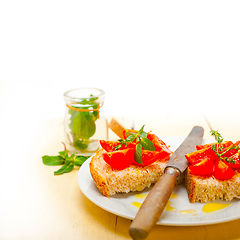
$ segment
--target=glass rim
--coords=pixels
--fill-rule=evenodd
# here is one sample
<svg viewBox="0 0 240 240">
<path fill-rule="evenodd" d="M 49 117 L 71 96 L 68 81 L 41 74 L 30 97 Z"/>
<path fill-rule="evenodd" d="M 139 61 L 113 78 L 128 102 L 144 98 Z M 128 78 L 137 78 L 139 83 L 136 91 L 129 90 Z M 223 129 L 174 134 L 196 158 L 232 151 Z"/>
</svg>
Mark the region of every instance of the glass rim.
<svg viewBox="0 0 240 240">
<path fill-rule="evenodd" d="M 99 98 L 104 96 L 105 94 L 105 92 L 101 89 L 97 88 L 93 88 L 88 87 L 84 88 L 77 88 L 69 90 L 65 92 L 64 93 L 64 97 L 72 99 L 76 99 L 81 100 L 90 98 L 94 97 Z M 71 96 L 70 93 L 73 93 L 75 91 L 80 91 L 82 90 L 89 90 L 89 92 L 93 91 L 97 91 L 100 93 L 98 94 L 94 94 L 91 96 L 85 97 L 81 97 Z"/>
</svg>

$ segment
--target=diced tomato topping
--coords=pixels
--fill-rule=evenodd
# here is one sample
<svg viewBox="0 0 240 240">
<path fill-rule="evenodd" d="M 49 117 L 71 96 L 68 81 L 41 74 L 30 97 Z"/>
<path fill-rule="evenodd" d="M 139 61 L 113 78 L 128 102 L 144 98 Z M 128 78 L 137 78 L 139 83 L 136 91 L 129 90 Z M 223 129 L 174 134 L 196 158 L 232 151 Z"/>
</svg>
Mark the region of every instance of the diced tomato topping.
<svg viewBox="0 0 240 240">
<path fill-rule="evenodd" d="M 189 168 L 191 172 L 192 173 L 198 175 L 207 175 L 213 173 L 214 162 L 214 158 L 206 156 L 201 160 L 201 161 L 195 164 L 190 165 Z"/>
<path fill-rule="evenodd" d="M 130 166 L 134 158 L 134 150 L 133 148 L 129 148 L 129 149 L 120 150 L 104 153 L 102 155 L 105 162 L 114 168 L 118 170 L 122 170 Z"/>
<path fill-rule="evenodd" d="M 148 133 L 147 136 L 148 139 L 154 144 L 155 148 L 155 150 L 161 152 L 160 157 L 163 158 L 171 154 L 171 152 L 167 146 L 159 137 L 154 134 Z"/>
<path fill-rule="evenodd" d="M 240 157 L 238 153 L 237 153 L 233 155 L 232 154 L 229 158 L 228 156 L 228 161 L 224 161 L 224 163 L 233 169 L 240 169 Z M 234 162 L 236 163 L 231 163 L 232 160 L 236 161 Z"/>
<path fill-rule="evenodd" d="M 199 145 L 196 146 L 197 151 L 198 150 L 199 150 L 207 148 L 212 148 L 210 147 L 214 144 L 212 143 L 209 144 Z"/>
<path fill-rule="evenodd" d="M 115 148 L 113 148 L 117 146 L 121 143 L 117 141 L 110 141 L 100 140 L 100 142 L 99 140 L 100 144 L 105 151 L 110 152 L 115 150 Z"/>
<path fill-rule="evenodd" d="M 196 149 L 199 150 L 206 148 L 210 148 L 216 143 L 209 143 L 211 144 L 198 145 L 197 144 Z M 231 141 L 223 141 L 223 142 L 219 144 L 223 149 L 228 147 L 229 146 L 233 144 L 233 142 Z"/>
<path fill-rule="evenodd" d="M 149 165 L 153 163 L 160 158 L 161 153 L 156 151 L 144 150 L 143 148 L 142 153 L 142 164 L 136 162 L 134 158 L 132 163 L 135 165 L 142 166 L 144 166 Z"/>
<path fill-rule="evenodd" d="M 204 175 L 212 173 L 214 177 L 220 180 L 231 179 L 235 174 L 234 169 L 240 169 L 240 157 L 238 151 L 240 150 L 237 148 L 232 148 L 235 147 L 240 146 L 240 140 L 235 143 L 231 141 L 224 141 L 218 145 L 222 148 L 222 151 L 219 151 L 220 157 L 210 148 L 216 143 L 201 145 L 196 146 L 197 151 L 190 153 L 185 155 L 186 159 L 188 160 L 190 164 L 189 169 L 191 173 L 199 175 Z M 224 153 L 222 156 L 221 153 Z M 226 153 L 223 152 L 227 151 Z M 234 165 L 233 160 L 235 163 Z"/>
<path fill-rule="evenodd" d="M 100 144 L 102 147 L 107 153 L 103 153 L 103 157 L 104 161 L 113 167 L 119 170 L 121 170 L 127 167 L 131 164 L 139 165 L 140 166 L 144 166 L 149 165 L 155 162 L 156 160 L 165 158 L 171 155 L 171 152 L 165 143 L 159 138 L 154 134 L 148 133 L 147 136 L 148 139 L 153 142 L 155 149 L 155 151 L 153 151 L 142 149 L 142 164 L 137 163 L 134 158 L 136 145 L 136 141 L 132 142 L 125 142 L 125 144 L 122 144 L 120 148 L 116 149 L 117 145 L 118 147 L 121 143 L 118 141 L 110 141 L 100 140 Z M 124 138 L 126 139 L 128 135 L 127 136 L 126 132 L 130 132 L 134 133 L 138 132 L 136 130 L 126 129 L 123 132 Z M 130 152 L 126 150 L 131 150 Z M 131 161 L 128 160 L 131 159 Z"/>
<path fill-rule="evenodd" d="M 210 149 L 212 148 L 203 148 L 203 149 L 196 151 L 193 152 L 185 155 L 185 156 L 189 163 L 194 164 L 201 162 L 202 160 L 206 158 L 210 158 L 214 159 L 215 158 L 215 154 L 214 154 L 213 150 Z"/>
<path fill-rule="evenodd" d="M 127 143 L 127 146 L 122 147 L 124 148 L 134 148 L 135 150 L 136 144 L 137 143 L 131 142 Z"/>
<path fill-rule="evenodd" d="M 100 144 L 105 151 L 110 152 L 117 150 L 114 148 L 120 144 L 120 142 L 118 141 L 110 141 L 100 140 L 100 142 L 99 140 Z M 121 146 L 120 150 L 131 148 L 135 148 L 136 144 L 136 143 L 129 142 L 125 147 L 125 145 Z"/>
<path fill-rule="evenodd" d="M 223 162 L 224 161 L 218 160 L 215 163 L 214 167 L 214 171 L 213 173 L 214 177 L 220 180 L 223 180 L 232 178 L 235 174 L 234 170 Z"/>
<path fill-rule="evenodd" d="M 223 152 L 229 149 L 232 149 L 230 150 L 221 156 L 224 157 L 229 157 L 237 153 L 238 151 L 239 150 L 235 148 L 233 149 L 230 148 L 239 146 L 240 142 L 240 141 L 237 141 L 237 142 L 228 146 L 227 148 L 223 149 Z"/>
<path fill-rule="evenodd" d="M 219 144 L 222 149 L 224 149 L 228 147 L 234 143 L 231 141 L 224 141 Z"/>
</svg>

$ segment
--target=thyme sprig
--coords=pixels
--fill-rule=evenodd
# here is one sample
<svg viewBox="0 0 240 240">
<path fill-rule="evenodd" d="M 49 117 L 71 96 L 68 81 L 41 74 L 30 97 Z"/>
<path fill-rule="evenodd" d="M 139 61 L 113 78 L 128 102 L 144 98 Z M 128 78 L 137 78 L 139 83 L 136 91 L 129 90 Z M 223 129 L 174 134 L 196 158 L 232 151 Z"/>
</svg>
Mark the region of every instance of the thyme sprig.
<svg viewBox="0 0 240 240">
<path fill-rule="evenodd" d="M 219 130 L 211 130 L 210 132 L 212 137 L 213 136 L 214 136 L 216 141 L 218 142 L 214 144 L 213 144 L 211 148 L 213 150 L 220 160 L 224 160 L 230 163 L 231 163 L 235 164 L 235 160 L 234 159 L 230 157 L 231 158 L 223 157 L 224 153 L 225 154 L 229 151 L 233 149 L 239 150 L 237 149 L 240 149 L 240 148 L 239 146 L 234 146 L 230 148 L 223 152 L 222 152 L 223 150 L 221 146 L 220 147 L 220 143 L 224 142 L 223 141 L 223 139 L 222 135 L 217 131 Z M 240 154 L 240 150 L 238 152 L 238 154 Z"/>
</svg>

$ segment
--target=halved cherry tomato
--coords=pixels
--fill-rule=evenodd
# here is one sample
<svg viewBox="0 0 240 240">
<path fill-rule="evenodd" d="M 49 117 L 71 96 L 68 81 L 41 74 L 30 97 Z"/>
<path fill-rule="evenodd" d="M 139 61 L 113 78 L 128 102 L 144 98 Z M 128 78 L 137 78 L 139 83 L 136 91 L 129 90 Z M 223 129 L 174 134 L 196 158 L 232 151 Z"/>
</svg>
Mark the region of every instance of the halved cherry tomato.
<svg viewBox="0 0 240 240">
<path fill-rule="evenodd" d="M 148 132 L 147 137 L 154 145 L 155 146 L 155 150 L 161 153 L 159 156 L 159 157 L 163 158 L 171 154 L 171 152 L 167 146 L 159 137 L 154 134 L 149 133 Z"/>
<path fill-rule="evenodd" d="M 129 149 L 120 150 L 104 153 L 102 154 L 104 161 L 112 167 L 118 170 L 122 170 L 130 166 L 134 158 L 134 150 L 133 148 L 129 148 Z"/>
<path fill-rule="evenodd" d="M 209 157 L 206 155 L 201 161 L 195 164 L 190 165 L 189 168 L 191 172 L 192 173 L 198 175 L 207 175 L 213 173 L 214 162 L 214 158 L 210 157 Z"/>
<path fill-rule="evenodd" d="M 117 146 L 121 143 L 117 141 L 110 141 L 100 140 L 100 142 L 99 140 L 100 144 L 105 151 L 110 152 L 116 150 L 113 148 Z"/>
<path fill-rule="evenodd" d="M 221 156 L 224 157 L 229 157 L 237 153 L 238 151 L 238 149 L 232 149 L 230 150 Z M 240 141 L 237 141 L 237 142 L 228 146 L 227 148 L 223 149 L 223 152 L 233 147 L 235 147 L 239 146 L 240 142 Z"/>
<path fill-rule="evenodd" d="M 136 162 L 134 158 L 132 162 L 134 165 L 143 166 L 149 165 L 153 163 L 159 159 L 161 154 L 160 152 L 156 151 L 144 150 L 143 148 L 142 153 L 142 164 Z"/>
<path fill-rule="evenodd" d="M 209 144 L 199 145 L 196 146 L 197 151 L 198 150 L 199 150 L 207 148 L 212 148 L 210 147 L 214 144 L 212 143 Z"/>
<path fill-rule="evenodd" d="M 185 155 L 185 156 L 189 163 L 194 164 L 196 164 L 202 161 L 203 159 L 208 158 L 212 158 L 213 160 L 217 157 L 216 156 L 212 149 L 210 148 L 205 148 L 201 149 Z"/>
<path fill-rule="evenodd" d="M 223 180 L 232 178 L 235 174 L 234 170 L 232 169 L 222 161 L 218 159 L 215 163 L 214 167 L 214 171 L 213 173 L 214 177 L 220 180 Z"/>
<path fill-rule="evenodd" d="M 125 141 L 126 139 L 129 135 L 128 136 L 127 132 L 133 133 L 137 133 L 137 130 L 129 129 L 124 129 L 123 132 L 123 136 Z M 135 140 L 135 142 L 136 142 L 136 141 Z"/>
<path fill-rule="evenodd" d="M 110 141 L 100 140 L 100 142 L 99 140 L 100 144 L 105 151 L 110 152 L 117 150 L 114 148 L 120 144 L 120 142 L 118 141 Z M 132 142 L 128 143 L 126 144 L 128 145 L 124 146 L 125 145 L 121 146 L 120 150 L 126 149 L 129 148 L 135 148 L 136 144 L 137 143 L 130 143 Z"/>
<path fill-rule="evenodd" d="M 228 156 L 228 159 L 231 160 L 230 158 L 231 158 L 235 161 L 235 165 L 234 163 L 227 162 L 229 161 L 224 161 L 224 163 L 233 169 L 240 169 L 240 157 L 238 153 L 237 153 L 233 155 L 232 154 L 229 158 Z"/>
<path fill-rule="evenodd" d="M 122 149 L 124 149 L 127 148 L 125 149 L 130 148 L 134 148 L 135 150 L 136 145 L 137 144 L 133 142 L 129 142 L 128 144 L 127 142 L 127 145 L 122 147 Z"/>
<path fill-rule="evenodd" d="M 211 148 L 213 144 L 217 144 L 215 143 L 208 143 L 210 144 L 198 145 L 197 144 L 196 149 L 199 150 L 206 148 Z M 231 141 L 223 141 L 223 142 L 219 144 L 223 149 L 226 148 L 232 144 L 234 143 Z"/>
</svg>

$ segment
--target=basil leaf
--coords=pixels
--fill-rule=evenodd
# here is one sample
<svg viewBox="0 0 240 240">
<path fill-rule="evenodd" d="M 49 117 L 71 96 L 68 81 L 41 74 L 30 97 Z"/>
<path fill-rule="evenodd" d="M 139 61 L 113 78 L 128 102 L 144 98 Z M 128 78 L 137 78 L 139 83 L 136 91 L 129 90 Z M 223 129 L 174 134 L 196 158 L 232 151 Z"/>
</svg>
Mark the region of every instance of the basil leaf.
<svg viewBox="0 0 240 240">
<path fill-rule="evenodd" d="M 59 175 L 64 173 L 68 173 L 68 172 L 72 171 L 74 166 L 73 163 L 68 163 L 70 164 L 65 164 L 58 170 L 54 172 L 54 175 Z"/>
<path fill-rule="evenodd" d="M 59 152 L 59 155 L 63 158 L 67 158 L 68 156 L 68 152 L 70 151 L 67 150 L 65 151 L 63 151 Z"/>
<path fill-rule="evenodd" d="M 76 149 L 80 149 L 81 150 L 82 149 L 83 150 L 88 148 L 88 142 L 83 140 L 77 139 L 73 144 L 73 145 Z"/>
<path fill-rule="evenodd" d="M 134 132 L 130 132 L 126 131 L 125 135 L 127 136 L 132 135 L 136 135 L 136 133 Z"/>
<path fill-rule="evenodd" d="M 133 142 L 137 136 L 136 134 L 132 134 L 130 135 L 126 138 L 127 143 L 128 142 Z"/>
<path fill-rule="evenodd" d="M 136 145 L 135 150 L 135 156 L 134 157 L 136 162 L 140 164 L 142 164 L 142 146 L 140 143 Z"/>
<path fill-rule="evenodd" d="M 147 137 L 147 133 L 146 132 L 142 132 L 142 133 L 138 135 L 142 138 L 146 138 Z"/>
<path fill-rule="evenodd" d="M 68 156 L 65 160 L 65 164 L 69 164 L 74 162 L 75 157 L 75 153 L 74 153 L 70 156 Z"/>
<path fill-rule="evenodd" d="M 83 156 L 76 156 L 74 161 L 73 164 L 77 166 L 81 166 L 89 157 Z"/>
<path fill-rule="evenodd" d="M 83 139 L 87 140 L 94 135 L 95 131 L 96 131 L 96 127 L 95 123 L 88 112 L 87 113 L 83 112 L 79 112 L 75 119 L 74 120 L 73 124 L 73 128 L 72 130 L 75 135 L 76 138 L 79 139 Z"/>
<path fill-rule="evenodd" d="M 68 158 L 67 156 L 66 161 L 68 160 L 69 161 L 73 161 L 75 157 L 75 153 L 71 154 Z"/>
<path fill-rule="evenodd" d="M 141 145 L 143 149 L 148 150 L 155 151 L 155 147 L 153 143 L 148 138 L 144 137 L 143 137 L 140 142 Z"/>
<path fill-rule="evenodd" d="M 60 156 L 52 156 L 44 155 L 42 158 L 42 160 L 45 165 L 54 166 L 61 165 L 63 164 L 65 160 Z"/>
<path fill-rule="evenodd" d="M 143 129 L 145 125 L 144 124 L 138 132 L 137 131 L 137 136 L 138 134 L 140 138 L 142 138 L 147 137 L 147 133 L 144 131 L 143 130 Z"/>
<path fill-rule="evenodd" d="M 140 134 L 143 132 L 143 129 L 145 125 L 143 125 L 140 129 L 140 131 L 139 129 L 137 133 Z"/>
<path fill-rule="evenodd" d="M 78 114 L 78 112 L 71 109 L 69 109 L 68 113 L 71 115 L 70 120 L 69 128 L 72 130 L 73 130 L 73 125 L 74 121 Z M 72 132 L 71 132 L 72 134 L 74 133 Z"/>
<path fill-rule="evenodd" d="M 97 112 L 99 111 L 90 111 L 93 109 L 97 109 L 99 105 L 100 104 L 95 101 L 99 98 L 93 96 L 93 95 L 90 95 L 90 97 L 85 99 L 82 101 L 76 103 L 76 105 L 81 105 L 81 107 L 74 106 L 76 107 L 74 108 L 85 110 L 91 110 L 86 112 L 80 111 L 76 111 L 71 109 L 70 108 L 68 112 L 71 116 L 70 117 L 70 122 L 69 127 L 71 131 L 73 142 L 73 146 L 77 149 L 81 150 L 83 149 L 87 149 L 89 142 L 88 144 L 89 139 L 93 136 L 96 131 L 96 126 L 95 122 L 98 118 L 99 113 Z"/>
</svg>

